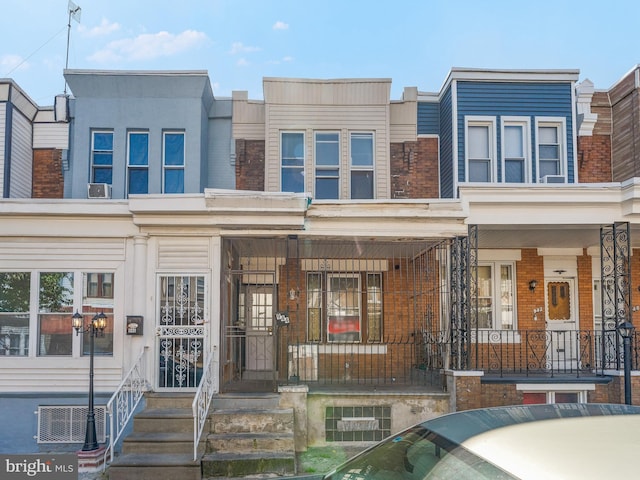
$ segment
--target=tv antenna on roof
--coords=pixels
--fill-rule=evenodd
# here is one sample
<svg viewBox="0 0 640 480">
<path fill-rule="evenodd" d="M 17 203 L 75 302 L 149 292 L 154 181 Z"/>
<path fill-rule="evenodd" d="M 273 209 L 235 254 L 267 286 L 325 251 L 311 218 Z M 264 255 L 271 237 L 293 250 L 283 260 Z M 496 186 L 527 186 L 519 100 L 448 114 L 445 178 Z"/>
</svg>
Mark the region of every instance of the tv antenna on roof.
<svg viewBox="0 0 640 480">
<path fill-rule="evenodd" d="M 81 8 L 73 2 L 74 1 L 69 0 L 68 5 L 68 15 L 69 13 L 68 22 L 68 29 L 66 50 L 66 54 L 65 69 L 69 68 L 68 67 L 69 47 L 70 40 L 71 22 L 72 18 L 79 23 L 81 18 Z M 65 80 L 64 94 L 66 95 L 67 91 L 67 84 Z"/>
</svg>

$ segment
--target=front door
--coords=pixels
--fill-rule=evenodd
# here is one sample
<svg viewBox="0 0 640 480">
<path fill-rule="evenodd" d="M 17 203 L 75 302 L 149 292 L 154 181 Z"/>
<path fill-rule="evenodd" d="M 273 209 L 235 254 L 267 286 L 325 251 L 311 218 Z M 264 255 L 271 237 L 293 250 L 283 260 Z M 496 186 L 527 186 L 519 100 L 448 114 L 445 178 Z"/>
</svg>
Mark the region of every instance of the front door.
<svg viewBox="0 0 640 480">
<path fill-rule="evenodd" d="M 258 286 L 254 285 L 246 285 L 246 314 L 247 322 L 246 357 L 245 361 L 246 369 L 243 375 L 243 379 L 258 380 L 267 380 L 272 377 L 273 372 L 274 352 L 273 322 L 274 314 L 273 310 L 274 290 L 273 285 Z"/>
<path fill-rule="evenodd" d="M 206 333 L 205 296 L 205 283 L 204 276 L 196 276 L 167 275 L 159 277 L 159 311 L 156 328 L 157 346 L 156 366 L 157 388 L 165 389 L 193 390 L 197 388 L 202 376 Z"/>
<path fill-rule="evenodd" d="M 547 359 L 553 371 L 572 371 L 577 367 L 579 348 L 575 306 L 575 283 L 573 278 L 550 278 L 545 280 L 546 325 L 548 342 Z"/>
</svg>

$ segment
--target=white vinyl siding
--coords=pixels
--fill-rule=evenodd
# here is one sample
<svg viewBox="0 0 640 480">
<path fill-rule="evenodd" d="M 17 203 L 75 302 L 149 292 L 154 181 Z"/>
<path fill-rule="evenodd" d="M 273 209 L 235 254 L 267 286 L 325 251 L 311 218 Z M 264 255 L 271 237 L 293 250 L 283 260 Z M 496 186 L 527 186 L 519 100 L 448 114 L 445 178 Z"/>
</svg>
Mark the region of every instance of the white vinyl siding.
<svg viewBox="0 0 640 480">
<path fill-rule="evenodd" d="M 31 198 L 32 188 L 32 158 L 33 154 L 31 146 L 32 145 L 33 127 L 27 118 L 14 109 L 12 117 L 11 156 L 11 173 L 9 194 L 10 198 Z"/>
<path fill-rule="evenodd" d="M 69 147 L 69 123 L 58 122 L 60 123 L 34 123 L 33 128 L 33 149 L 52 149 L 67 150 Z"/>
<path fill-rule="evenodd" d="M 6 121 L 6 115 L 7 103 L 0 103 L 0 198 L 4 198 L 4 182 L 5 160 L 5 143 Z"/>
<path fill-rule="evenodd" d="M 265 79 L 265 129 L 266 133 L 265 146 L 265 191 L 281 191 L 281 173 L 280 136 L 282 131 L 303 131 L 305 135 L 305 172 L 313 171 L 314 131 L 331 131 L 340 133 L 341 143 L 341 168 L 345 171 L 349 168 L 348 157 L 348 143 L 343 140 L 348 139 L 350 132 L 374 132 L 375 181 L 374 186 L 374 198 L 390 198 L 389 159 L 389 82 L 348 82 L 344 84 L 337 80 L 334 84 L 306 82 L 289 82 Z M 305 175 L 305 191 L 313 193 L 315 179 L 313 175 Z M 349 182 L 340 182 L 340 198 L 350 198 Z M 234 138 L 238 137 L 234 125 Z"/>
</svg>

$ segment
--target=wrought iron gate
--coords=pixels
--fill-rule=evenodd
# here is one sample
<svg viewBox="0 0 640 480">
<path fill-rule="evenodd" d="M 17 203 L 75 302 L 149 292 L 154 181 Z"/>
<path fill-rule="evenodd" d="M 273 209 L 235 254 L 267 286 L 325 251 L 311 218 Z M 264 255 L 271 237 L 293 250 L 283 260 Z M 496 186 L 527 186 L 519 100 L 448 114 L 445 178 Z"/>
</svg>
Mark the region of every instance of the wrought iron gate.
<svg viewBox="0 0 640 480">
<path fill-rule="evenodd" d="M 205 282 L 203 276 L 190 276 L 169 275 L 160 277 L 159 284 L 160 313 L 156 330 L 158 346 L 157 379 L 157 388 L 188 389 L 194 389 L 198 386 L 202 373 L 203 350 L 205 343 L 206 332 L 205 309 Z"/>
</svg>

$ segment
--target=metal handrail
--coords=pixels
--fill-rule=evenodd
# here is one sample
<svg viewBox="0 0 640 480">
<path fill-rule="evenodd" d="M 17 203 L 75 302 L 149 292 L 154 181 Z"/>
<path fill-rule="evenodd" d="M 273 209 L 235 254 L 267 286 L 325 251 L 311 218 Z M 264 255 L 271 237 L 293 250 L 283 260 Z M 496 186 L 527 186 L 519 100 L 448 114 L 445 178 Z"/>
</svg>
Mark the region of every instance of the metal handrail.
<svg viewBox="0 0 640 480">
<path fill-rule="evenodd" d="M 110 461 L 113 462 L 114 450 L 116 444 L 133 415 L 148 386 L 145 375 L 145 369 L 146 351 L 148 347 L 144 347 L 131 368 L 107 403 L 106 410 L 109 420 L 110 430 L 109 443 L 105 451 L 104 457 L 105 461 L 103 465 L 106 467 L 106 457 L 110 453 Z"/>
<path fill-rule="evenodd" d="M 217 371 L 217 362 L 213 361 L 214 354 L 209 354 L 207 359 L 204 364 L 203 374 L 194 398 L 192 405 L 192 410 L 194 421 L 194 462 L 197 458 L 198 452 L 198 448 L 205 422 L 207 418 L 213 395 L 216 393 L 216 384 L 215 378 Z"/>
</svg>

